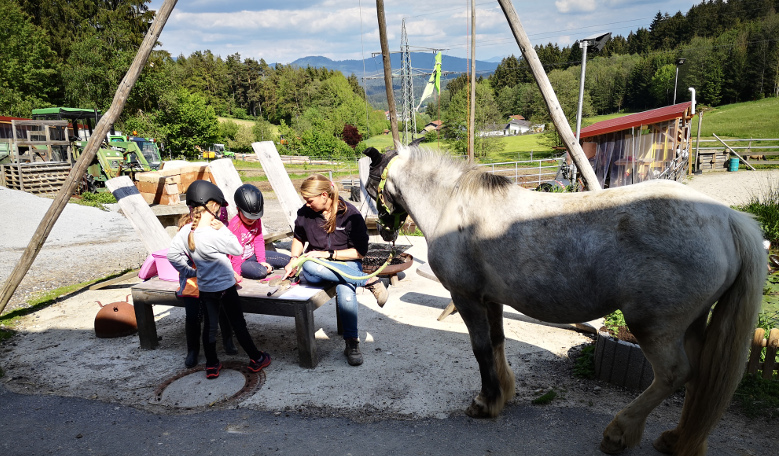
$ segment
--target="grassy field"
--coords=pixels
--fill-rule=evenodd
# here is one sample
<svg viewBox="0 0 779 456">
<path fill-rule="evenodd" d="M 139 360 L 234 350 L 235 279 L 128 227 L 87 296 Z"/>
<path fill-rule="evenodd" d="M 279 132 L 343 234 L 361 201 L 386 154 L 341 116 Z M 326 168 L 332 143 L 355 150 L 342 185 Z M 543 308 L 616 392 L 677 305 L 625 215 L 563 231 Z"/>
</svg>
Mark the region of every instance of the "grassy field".
<svg viewBox="0 0 779 456">
<path fill-rule="evenodd" d="M 779 138 L 779 98 L 768 98 L 763 100 L 727 105 L 714 108 L 709 108 L 699 105 L 699 109 L 703 111 L 703 118 L 701 132 L 701 139 L 713 139 L 712 132 L 723 138 Z M 504 145 L 503 150 L 495 153 L 483 160 L 483 162 L 498 162 L 524 160 L 531 158 L 546 158 L 560 156 L 559 151 L 554 150 L 548 137 L 542 133 L 498 138 Z M 365 144 L 381 150 L 392 148 L 392 135 L 382 134 L 365 140 Z M 629 113 L 615 113 L 584 118 L 581 125 L 585 127 L 594 123 L 631 114 Z M 248 120 L 230 119 L 219 117 L 220 122 L 230 120 L 240 125 L 252 126 L 253 122 Z M 697 137 L 698 123 L 697 118 L 692 121 L 692 139 Z M 441 142 L 441 148 L 447 149 L 446 142 Z M 431 143 L 431 147 L 438 147 L 436 143 Z"/>
<path fill-rule="evenodd" d="M 712 137 L 713 133 L 721 137 L 740 138 L 779 138 L 779 98 L 768 98 L 762 100 L 726 105 L 711 109 L 703 108 L 703 119 L 701 129 L 701 137 Z M 693 122 L 693 138 L 697 133 L 697 117 Z"/>
</svg>

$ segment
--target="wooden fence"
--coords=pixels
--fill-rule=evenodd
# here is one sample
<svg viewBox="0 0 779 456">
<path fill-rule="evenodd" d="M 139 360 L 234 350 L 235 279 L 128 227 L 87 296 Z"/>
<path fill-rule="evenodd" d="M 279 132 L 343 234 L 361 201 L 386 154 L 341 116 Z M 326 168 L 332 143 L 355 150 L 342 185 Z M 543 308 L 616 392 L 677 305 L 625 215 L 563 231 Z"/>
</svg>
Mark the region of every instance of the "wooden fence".
<svg viewBox="0 0 779 456">
<path fill-rule="evenodd" d="M 701 139 L 697 141 L 696 148 L 695 170 L 704 172 L 715 171 L 724 171 L 728 169 L 728 159 L 736 157 L 731 151 L 735 151 L 747 162 L 753 164 L 779 163 L 769 159 L 779 155 L 779 139 L 761 139 L 751 138 L 749 139 L 723 139 L 724 143 L 717 139 Z"/>
<path fill-rule="evenodd" d="M 767 339 L 765 336 L 765 329 L 759 328 L 755 330 L 752 343 L 750 349 L 750 353 L 747 365 L 747 373 L 755 375 L 761 370 L 763 379 L 771 379 L 779 365 L 776 361 L 777 355 L 777 350 L 779 347 L 779 328 L 774 328 L 770 330 Z M 765 347 L 765 357 L 763 362 L 760 361 L 761 355 Z"/>
</svg>

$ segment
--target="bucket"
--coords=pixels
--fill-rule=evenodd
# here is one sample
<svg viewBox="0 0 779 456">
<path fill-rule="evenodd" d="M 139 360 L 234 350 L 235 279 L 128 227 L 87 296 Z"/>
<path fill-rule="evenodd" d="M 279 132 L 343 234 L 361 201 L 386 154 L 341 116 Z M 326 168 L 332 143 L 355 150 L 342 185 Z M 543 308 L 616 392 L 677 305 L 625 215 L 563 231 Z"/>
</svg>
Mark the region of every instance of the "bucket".
<svg viewBox="0 0 779 456">
<path fill-rule="evenodd" d="M 728 171 L 734 172 L 739 170 L 739 159 L 737 158 L 730 158 L 729 161 Z"/>
</svg>

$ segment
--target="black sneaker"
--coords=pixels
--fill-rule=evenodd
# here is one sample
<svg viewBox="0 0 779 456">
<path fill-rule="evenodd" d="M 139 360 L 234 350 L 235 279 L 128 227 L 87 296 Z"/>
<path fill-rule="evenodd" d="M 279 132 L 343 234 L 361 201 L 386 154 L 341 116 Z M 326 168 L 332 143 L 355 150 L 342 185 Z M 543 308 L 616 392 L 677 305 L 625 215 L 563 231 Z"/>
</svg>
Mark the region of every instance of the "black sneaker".
<svg viewBox="0 0 779 456">
<path fill-rule="evenodd" d="M 271 364 L 271 359 L 270 355 L 264 352 L 261 352 L 261 356 L 256 360 L 251 360 L 248 366 L 248 370 L 252 372 L 256 373 L 260 371 Z"/>
<path fill-rule="evenodd" d="M 206 366 L 206 378 L 209 379 L 214 379 L 219 377 L 221 369 L 222 369 L 222 365 L 220 362 L 218 365 L 214 366 Z"/>
<path fill-rule="evenodd" d="M 359 346 L 359 339 L 345 339 L 346 345 L 344 353 L 347 358 L 348 363 L 353 366 L 360 366 L 363 362 L 363 358 Z"/>
</svg>

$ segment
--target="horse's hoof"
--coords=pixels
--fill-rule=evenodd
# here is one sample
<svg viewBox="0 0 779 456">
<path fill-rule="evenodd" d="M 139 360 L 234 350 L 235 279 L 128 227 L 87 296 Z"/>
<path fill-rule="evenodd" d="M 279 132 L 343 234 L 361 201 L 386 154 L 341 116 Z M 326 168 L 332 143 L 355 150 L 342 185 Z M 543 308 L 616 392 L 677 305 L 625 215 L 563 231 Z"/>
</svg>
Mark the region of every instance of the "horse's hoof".
<svg viewBox="0 0 779 456">
<path fill-rule="evenodd" d="M 620 453 L 626 449 L 626 447 L 623 443 L 619 442 L 613 441 L 606 437 L 604 437 L 600 445 L 600 450 L 607 454 L 616 454 Z"/>
<path fill-rule="evenodd" d="M 670 430 L 662 433 L 653 443 L 653 447 L 659 452 L 667 454 L 673 454 L 675 448 L 678 441 L 678 432 L 675 430 Z"/>
<path fill-rule="evenodd" d="M 603 438 L 600 445 L 600 450 L 605 453 L 610 454 L 616 454 L 623 451 L 628 447 L 625 441 L 624 432 L 621 427 L 617 422 L 616 417 L 615 420 L 611 422 L 603 432 Z"/>
<path fill-rule="evenodd" d="M 467 415 L 473 418 L 488 418 L 492 417 L 486 404 L 485 405 L 479 396 L 473 400 L 471 404 L 465 411 Z"/>
</svg>

